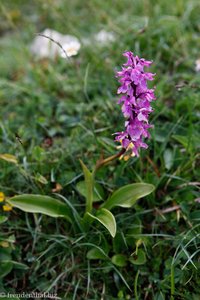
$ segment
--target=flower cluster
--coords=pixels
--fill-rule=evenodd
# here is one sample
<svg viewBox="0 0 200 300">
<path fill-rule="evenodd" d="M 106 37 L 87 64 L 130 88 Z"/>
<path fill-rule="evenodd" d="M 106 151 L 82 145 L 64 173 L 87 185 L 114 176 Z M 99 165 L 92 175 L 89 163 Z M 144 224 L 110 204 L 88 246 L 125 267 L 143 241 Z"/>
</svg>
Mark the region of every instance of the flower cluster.
<svg viewBox="0 0 200 300">
<path fill-rule="evenodd" d="M 121 71 L 117 72 L 116 76 L 120 78 L 119 81 L 121 85 L 118 89 L 117 94 L 123 94 L 117 103 L 122 104 L 122 113 L 126 119 L 125 124 L 125 129 L 123 132 L 119 132 L 115 133 L 116 135 L 115 140 L 120 142 L 121 146 L 124 150 L 125 154 L 123 155 L 124 159 L 128 159 L 131 156 L 138 156 L 138 150 L 140 147 L 147 148 L 147 144 L 143 142 L 143 138 L 149 138 L 148 129 L 153 126 L 148 123 L 148 117 L 150 113 L 153 110 L 150 104 L 152 100 L 155 100 L 154 89 L 148 89 L 147 80 L 152 81 L 155 74 L 148 72 L 144 72 L 144 67 L 149 67 L 153 63 L 137 56 L 134 56 L 132 52 L 125 52 L 123 55 L 127 58 L 127 62 L 123 66 Z"/>
<path fill-rule="evenodd" d="M 4 211 L 8 211 L 12 210 L 12 206 L 8 203 L 6 203 L 6 198 L 3 192 L 0 192 L 0 204 L 1 202 L 4 203 L 3 208 L 2 206 L 3 210 Z"/>
</svg>

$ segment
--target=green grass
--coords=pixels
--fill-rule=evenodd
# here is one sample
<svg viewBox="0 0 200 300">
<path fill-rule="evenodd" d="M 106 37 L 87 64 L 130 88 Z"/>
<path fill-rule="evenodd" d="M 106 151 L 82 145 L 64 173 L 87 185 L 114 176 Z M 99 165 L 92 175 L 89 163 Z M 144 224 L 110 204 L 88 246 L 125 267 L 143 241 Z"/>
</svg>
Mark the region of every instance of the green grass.
<svg viewBox="0 0 200 300">
<path fill-rule="evenodd" d="M 125 50 L 132 50 L 135 54 L 154 61 L 151 70 L 157 74 L 155 82 L 157 100 L 154 106 L 151 122 L 155 127 L 151 131 L 152 139 L 148 142 L 149 148 L 141 151 L 139 158 L 134 158 L 126 162 L 118 161 L 100 170 L 97 175 L 98 182 L 102 184 L 106 197 L 112 191 L 125 184 L 142 181 L 154 184 L 156 188 L 155 193 L 141 200 L 130 210 L 116 209 L 118 232 L 117 236 L 113 241 L 101 226 L 93 227 L 90 233 L 73 235 L 71 227 L 63 221 L 37 215 L 25 214 L 16 209 L 9 213 L 0 213 L 8 216 L 8 220 L 1 225 L 1 240 L 14 235 L 15 242 L 9 241 L 10 245 L 5 251 L 11 252 L 12 260 L 25 264 L 29 269 L 20 270 L 15 268 L 6 276 L 0 279 L 0 291 L 13 292 L 49 291 L 64 299 L 173 299 L 199 299 L 200 294 L 199 281 L 200 218 L 199 201 L 200 156 L 199 152 L 200 140 L 200 104 L 199 95 L 200 73 L 195 73 L 195 60 L 199 58 L 199 22 L 200 6 L 199 1 L 157 1 L 139 0 L 107 1 L 95 0 L 83 1 L 79 0 L 67 1 L 31 1 L 1 1 L 0 34 L 0 64 L 1 68 L 0 89 L 1 118 L 0 123 L 0 153 L 7 153 L 15 155 L 19 161 L 17 165 L 0 160 L 0 190 L 8 196 L 25 193 L 35 193 L 51 195 L 56 182 L 64 188 L 60 192 L 79 212 L 83 211 L 84 201 L 77 191 L 76 184 L 83 176 L 79 158 L 91 169 L 103 151 L 105 157 L 116 153 L 112 134 L 123 128 L 123 120 L 117 101 L 116 91 L 118 84 L 114 74 L 124 61 L 122 54 Z M 78 56 L 72 58 L 69 62 L 63 59 L 37 61 L 30 55 L 29 46 L 36 34 L 46 28 L 52 28 L 61 32 L 77 36 L 81 40 L 90 38 L 101 29 L 115 32 L 116 41 L 103 47 L 93 44 L 83 45 Z M 135 250 L 139 239 L 148 259 L 144 265 L 129 265 L 125 267 L 117 267 L 108 260 L 87 260 L 87 251 L 96 246 L 106 250 L 109 257 L 118 253 L 131 255 Z M 172 208 L 177 205 L 181 206 L 179 210 L 165 211 L 166 208 Z M 22 144 L 16 139 L 16 134 L 20 137 Z M 53 143 L 49 147 L 47 137 Z"/>
</svg>

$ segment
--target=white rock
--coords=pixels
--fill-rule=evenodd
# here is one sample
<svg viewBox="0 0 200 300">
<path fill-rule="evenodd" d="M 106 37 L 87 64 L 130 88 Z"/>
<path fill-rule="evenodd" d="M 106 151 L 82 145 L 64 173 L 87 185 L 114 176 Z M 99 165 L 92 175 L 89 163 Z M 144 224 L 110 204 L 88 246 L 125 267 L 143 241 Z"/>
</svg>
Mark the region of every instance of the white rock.
<svg viewBox="0 0 200 300">
<path fill-rule="evenodd" d="M 37 57 L 40 58 L 53 58 L 57 56 L 57 55 L 62 57 L 64 58 L 73 56 L 78 54 L 78 52 L 80 49 L 81 45 L 78 39 L 74 36 L 68 35 L 64 35 L 54 30 L 50 29 L 45 29 L 44 31 L 39 34 L 41 35 L 36 36 L 36 37 L 30 47 L 31 52 Z"/>
<path fill-rule="evenodd" d="M 200 59 L 197 59 L 195 63 L 196 64 L 195 69 L 196 72 L 200 72 Z"/>
<path fill-rule="evenodd" d="M 110 42 L 116 41 L 115 40 L 115 36 L 113 32 L 109 32 L 104 30 L 102 30 L 98 32 L 95 37 L 96 41 L 104 45 L 109 43 Z"/>
</svg>

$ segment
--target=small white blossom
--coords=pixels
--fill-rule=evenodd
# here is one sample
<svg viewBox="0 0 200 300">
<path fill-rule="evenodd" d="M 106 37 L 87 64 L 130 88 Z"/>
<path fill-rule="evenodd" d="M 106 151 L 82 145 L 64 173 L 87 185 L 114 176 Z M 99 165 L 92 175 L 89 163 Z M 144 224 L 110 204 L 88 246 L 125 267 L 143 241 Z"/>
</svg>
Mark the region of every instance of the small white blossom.
<svg viewBox="0 0 200 300">
<path fill-rule="evenodd" d="M 66 58 L 66 55 L 67 53 L 67 57 L 69 57 L 77 55 L 79 50 L 81 46 L 80 42 L 73 39 L 70 40 L 66 43 L 62 45 L 62 46 L 64 50 L 64 52 L 61 48 L 60 51 L 60 56 L 64 58 Z M 66 54 L 64 53 L 66 52 Z"/>
</svg>

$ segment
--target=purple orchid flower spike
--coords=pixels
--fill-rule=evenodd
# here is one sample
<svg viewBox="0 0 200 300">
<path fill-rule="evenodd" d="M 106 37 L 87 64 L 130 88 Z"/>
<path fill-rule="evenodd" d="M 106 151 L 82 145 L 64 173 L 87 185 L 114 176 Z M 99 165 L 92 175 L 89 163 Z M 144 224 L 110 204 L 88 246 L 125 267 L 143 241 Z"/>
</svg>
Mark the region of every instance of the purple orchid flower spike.
<svg viewBox="0 0 200 300">
<path fill-rule="evenodd" d="M 148 138 L 150 137 L 148 129 L 152 127 L 148 122 L 149 115 L 153 110 L 151 106 L 151 101 L 155 100 L 154 89 L 149 89 L 146 82 L 154 80 L 154 74 L 149 72 L 144 72 L 144 67 L 149 67 L 153 63 L 137 56 L 134 56 L 132 52 L 128 51 L 123 54 L 127 59 L 127 62 L 123 65 L 121 71 L 117 72 L 116 77 L 120 78 L 119 81 L 121 85 L 118 89 L 117 94 L 123 94 L 117 103 L 122 105 L 122 112 L 126 120 L 125 123 L 125 131 L 115 133 L 115 141 L 122 143 L 119 147 L 125 150 L 121 158 L 128 159 L 132 156 L 139 156 L 139 148 L 148 148 L 147 144 L 143 142 L 143 138 Z"/>
</svg>

